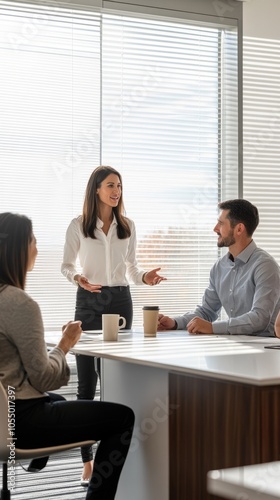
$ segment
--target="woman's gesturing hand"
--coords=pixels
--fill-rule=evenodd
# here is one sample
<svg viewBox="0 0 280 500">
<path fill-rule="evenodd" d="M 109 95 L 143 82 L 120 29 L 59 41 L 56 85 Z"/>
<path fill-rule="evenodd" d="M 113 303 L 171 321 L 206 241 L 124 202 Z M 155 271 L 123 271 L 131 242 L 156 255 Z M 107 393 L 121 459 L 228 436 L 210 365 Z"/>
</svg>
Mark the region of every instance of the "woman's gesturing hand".
<svg viewBox="0 0 280 500">
<path fill-rule="evenodd" d="M 81 275 L 76 275 L 74 279 L 79 285 L 81 287 L 91 292 L 100 293 L 102 285 L 96 284 L 91 284 L 85 276 Z"/>
<path fill-rule="evenodd" d="M 164 277 L 163 277 L 158 274 L 158 271 L 162 268 L 157 268 L 145 273 L 143 281 L 148 285 L 152 286 L 155 285 L 159 284 L 161 281 L 166 280 L 168 279 Z"/>
</svg>

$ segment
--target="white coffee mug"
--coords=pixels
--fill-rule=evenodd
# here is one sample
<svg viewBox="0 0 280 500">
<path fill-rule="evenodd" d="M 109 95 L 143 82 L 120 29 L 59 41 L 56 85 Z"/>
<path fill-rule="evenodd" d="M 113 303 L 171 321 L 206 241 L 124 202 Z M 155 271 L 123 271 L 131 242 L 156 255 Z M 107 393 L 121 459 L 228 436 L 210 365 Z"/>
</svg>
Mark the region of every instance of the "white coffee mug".
<svg viewBox="0 0 280 500">
<path fill-rule="evenodd" d="M 126 322 L 125 318 L 117 314 L 103 314 L 102 317 L 102 322 L 103 340 L 106 341 L 117 341 L 118 339 L 118 333 L 119 329 L 125 328 L 126 324 Z M 122 320 L 121 324 L 120 325 L 120 320 Z"/>
</svg>

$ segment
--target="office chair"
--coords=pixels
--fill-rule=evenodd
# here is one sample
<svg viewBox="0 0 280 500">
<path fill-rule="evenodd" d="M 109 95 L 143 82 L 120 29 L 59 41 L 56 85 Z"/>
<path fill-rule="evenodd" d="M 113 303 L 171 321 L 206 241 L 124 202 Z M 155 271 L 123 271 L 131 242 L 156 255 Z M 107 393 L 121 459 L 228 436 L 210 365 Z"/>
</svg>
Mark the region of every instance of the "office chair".
<svg viewBox="0 0 280 500">
<path fill-rule="evenodd" d="M 9 445 L 14 441 L 14 437 L 10 435 L 9 431 L 14 431 L 12 422 L 11 422 L 13 414 L 10 406 L 10 426 L 8 426 L 8 400 L 6 392 L 1 382 L 0 383 L 0 460 L 2 463 L 3 474 L 2 489 L 0 493 L 0 500 L 10 500 L 11 496 L 11 492 L 8 488 L 8 461 L 13 459 L 17 461 L 25 459 L 30 460 L 34 458 L 39 458 L 47 456 L 70 449 L 96 443 L 92 440 L 71 443 L 63 445 L 47 447 L 46 448 L 28 449 L 11 448 Z"/>
</svg>

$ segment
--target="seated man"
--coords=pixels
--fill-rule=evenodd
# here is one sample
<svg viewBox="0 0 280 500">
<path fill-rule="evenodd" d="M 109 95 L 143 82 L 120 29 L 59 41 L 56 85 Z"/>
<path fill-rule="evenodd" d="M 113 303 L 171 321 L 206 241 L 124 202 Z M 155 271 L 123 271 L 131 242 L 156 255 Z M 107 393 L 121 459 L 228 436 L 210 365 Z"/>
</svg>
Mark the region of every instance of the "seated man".
<svg viewBox="0 0 280 500">
<path fill-rule="evenodd" d="M 214 230 L 218 236 L 217 247 L 228 247 L 229 251 L 226 255 L 217 260 L 210 272 L 209 287 L 205 290 L 201 306 L 197 306 L 193 312 L 188 312 L 181 316 L 172 318 L 159 314 L 158 330 L 186 329 L 193 334 L 201 333 L 206 334 L 240 334 L 266 336 L 274 336 L 274 325 L 277 314 L 280 309 L 280 276 L 279 267 L 275 260 L 266 252 L 256 246 L 252 236 L 259 222 L 258 209 L 248 201 L 241 199 L 220 202 L 219 207 L 222 211 Z M 228 320 L 216 320 L 223 306 L 228 316 Z"/>
</svg>

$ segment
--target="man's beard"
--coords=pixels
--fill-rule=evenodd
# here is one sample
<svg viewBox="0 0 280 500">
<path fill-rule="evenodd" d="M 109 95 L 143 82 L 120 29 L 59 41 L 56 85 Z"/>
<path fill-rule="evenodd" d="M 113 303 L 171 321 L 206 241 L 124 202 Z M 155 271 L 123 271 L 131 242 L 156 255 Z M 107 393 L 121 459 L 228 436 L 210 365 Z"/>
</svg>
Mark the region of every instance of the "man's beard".
<svg viewBox="0 0 280 500">
<path fill-rule="evenodd" d="M 217 246 L 220 248 L 224 247 L 228 247 L 234 244 L 235 244 L 236 241 L 233 235 L 233 229 L 232 231 L 227 237 L 223 238 L 219 241 L 217 242 Z"/>
</svg>

